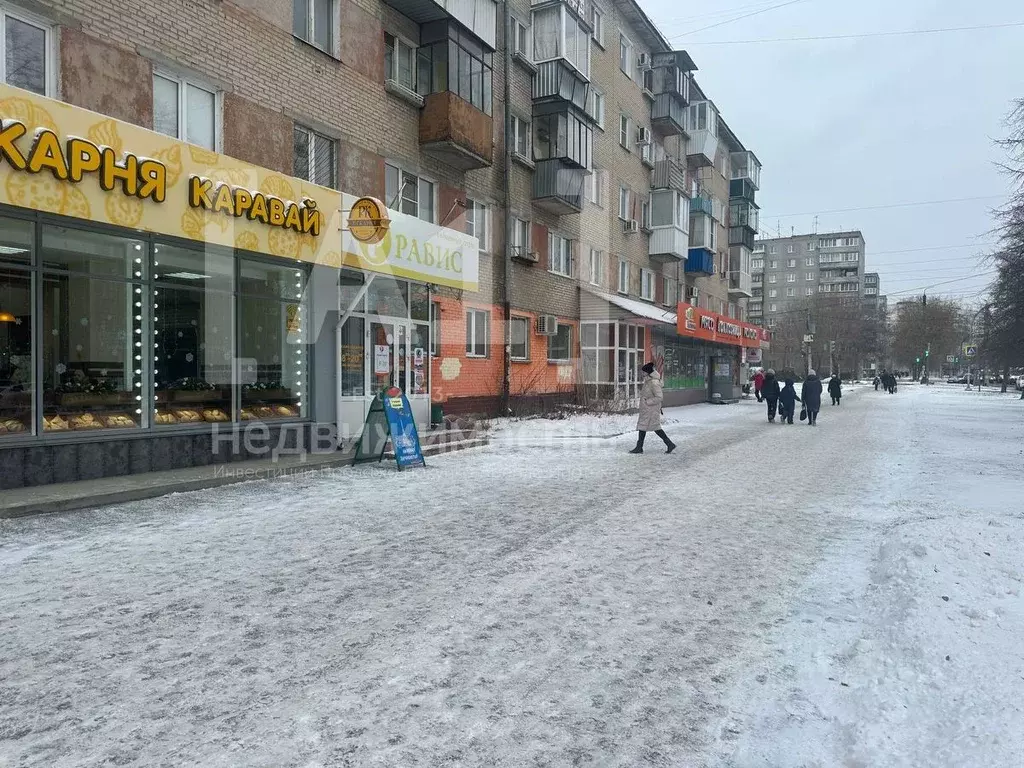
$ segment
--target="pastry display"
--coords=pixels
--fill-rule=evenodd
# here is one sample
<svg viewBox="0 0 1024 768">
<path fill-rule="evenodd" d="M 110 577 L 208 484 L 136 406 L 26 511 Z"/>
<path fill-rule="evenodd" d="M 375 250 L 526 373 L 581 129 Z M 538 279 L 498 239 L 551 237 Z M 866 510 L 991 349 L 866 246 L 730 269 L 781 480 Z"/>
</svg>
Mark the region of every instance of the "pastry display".
<svg viewBox="0 0 1024 768">
<path fill-rule="evenodd" d="M 241 421 L 247 421 L 254 420 L 256 417 L 253 412 L 249 409 L 243 408 L 240 413 Z"/>
<path fill-rule="evenodd" d="M 203 421 L 203 417 L 200 412 L 195 410 L 186 409 L 184 410 L 179 410 L 174 412 L 179 424 L 180 423 L 194 423 Z"/>
<path fill-rule="evenodd" d="M 44 417 L 44 430 L 49 431 L 66 431 L 70 429 L 70 425 L 68 421 L 58 415 L 50 417 Z"/>
<path fill-rule="evenodd" d="M 105 424 L 109 428 L 132 428 L 136 426 L 135 421 L 126 414 L 111 414 L 104 417 Z"/>
<path fill-rule="evenodd" d="M 25 426 L 21 421 L 13 419 L 0 419 L 0 433 L 17 433 L 25 431 Z"/>
<path fill-rule="evenodd" d="M 202 412 L 203 419 L 208 422 L 224 422 L 229 421 L 229 417 L 221 409 L 213 408 L 205 409 Z"/>
<path fill-rule="evenodd" d="M 260 419 L 273 418 L 275 415 L 272 407 L 266 406 L 259 406 L 252 409 L 252 411 L 256 418 Z"/>
<path fill-rule="evenodd" d="M 291 406 L 283 405 L 278 405 L 273 408 L 275 415 L 282 417 L 295 417 L 299 415 L 297 409 Z"/>
<path fill-rule="evenodd" d="M 162 411 L 158 410 L 155 415 L 155 424 L 173 424 L 177 423 L 177 418 L 171 411 Z"/>
<path fill-rule="evenodd" d="M 90 413 L 80 413 L 70 417 L 71 428 L 77 430 L 101 429 L 105 428 L 105 424 L 97 417 Z"/>
</svg>

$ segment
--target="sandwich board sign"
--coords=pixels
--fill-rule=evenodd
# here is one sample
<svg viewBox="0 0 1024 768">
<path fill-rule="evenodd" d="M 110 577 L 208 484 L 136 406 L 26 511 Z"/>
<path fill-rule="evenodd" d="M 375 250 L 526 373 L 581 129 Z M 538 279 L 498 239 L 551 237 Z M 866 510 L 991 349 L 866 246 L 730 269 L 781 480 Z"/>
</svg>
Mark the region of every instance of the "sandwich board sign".
<svg viewBox="0 0 1024 768">
<path fill-rule="evenodd" d="M 391 387 L 378 395 L 372 402 L 365 421 L 362 433 L 357 443 L 353 464 L 383 459 L 389 438 L 392 444 L 398 469 L 426 466 L 412 410 L 406 395 L 398 387 Z"/>
</svg>

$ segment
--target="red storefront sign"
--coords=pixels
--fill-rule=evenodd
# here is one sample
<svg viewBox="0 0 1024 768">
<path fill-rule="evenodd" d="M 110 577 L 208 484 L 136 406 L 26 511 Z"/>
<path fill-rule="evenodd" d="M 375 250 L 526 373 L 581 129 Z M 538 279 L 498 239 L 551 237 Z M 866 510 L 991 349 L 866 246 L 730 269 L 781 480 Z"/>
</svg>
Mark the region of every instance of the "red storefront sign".
<svg viewBox="0 0 1024 768">
<path fill-rule="evenodd" d="M 677 310 L 677 333 L 681 336 L 690 337 L 717 343 L 752 348 L 764 348 L 770 339 L 769 332 L 756 325 L 747 323 L 684 303 L 679 303 Z"/>
</svg>

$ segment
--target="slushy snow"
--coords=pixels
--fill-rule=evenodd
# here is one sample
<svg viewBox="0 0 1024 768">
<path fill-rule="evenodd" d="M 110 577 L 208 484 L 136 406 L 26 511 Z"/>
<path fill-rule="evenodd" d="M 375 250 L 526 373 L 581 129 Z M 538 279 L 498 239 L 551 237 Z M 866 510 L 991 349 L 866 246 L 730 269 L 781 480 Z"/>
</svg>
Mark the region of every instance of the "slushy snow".
<svg viewBox="0 0 1024 768">
<path fill-rule="evenodd" d="M 681 448 L 669 457 L 652 434 L 644 456 L 630 456 L 635 415 L 498 423 L 490 447 L 431 459 L 427 470 L 399 473 L 386 466 L 239 485 L 67 515 L 0 521 L 0 766 L 517 766 L 1018 766 L 1024 750 L 1024 609 L 1024 519 L 1020 500 L 1024 414 L 1019 399 L 949 387 L 903 387 L 895 397 L 865 387 L 822 411 L 818 427 L 769 425 L 756 402 L 665 410 L 666 429 Z"/>
</svg>

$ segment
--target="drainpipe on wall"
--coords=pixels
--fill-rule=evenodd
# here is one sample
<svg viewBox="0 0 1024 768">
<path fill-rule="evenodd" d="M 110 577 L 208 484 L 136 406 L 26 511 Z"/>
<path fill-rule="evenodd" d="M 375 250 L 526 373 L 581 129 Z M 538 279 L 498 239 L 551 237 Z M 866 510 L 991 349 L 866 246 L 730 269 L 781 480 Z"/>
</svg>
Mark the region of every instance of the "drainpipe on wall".
<svg viewBox="0 0 1024 768">
<path fill-rule="evenodd" d="M 510 411 L 511 373 L 512 368 L 511 355 L 511 306 L 512 274 L 511 252 L 512 234 L 513 229 L 511 211 L 511 190 L 512 146 L 509 136 L 511 97 L 510 75 L 512 66 L 511 37 L 511 19 L 507 0 L 503 0 L 502 4 L 504 60 L 503 87 L 504 106 L 503 115 L 504 125 L 502 129 L 504 157 L 503 190 L 503 201 L 505 220 L 505 237 L 503 267 L 504 271 L 503 302 L 503 313 L 505 321 L 502 388 L 501 393 L 501 415 L 508 415 Z"/>
</svg>

